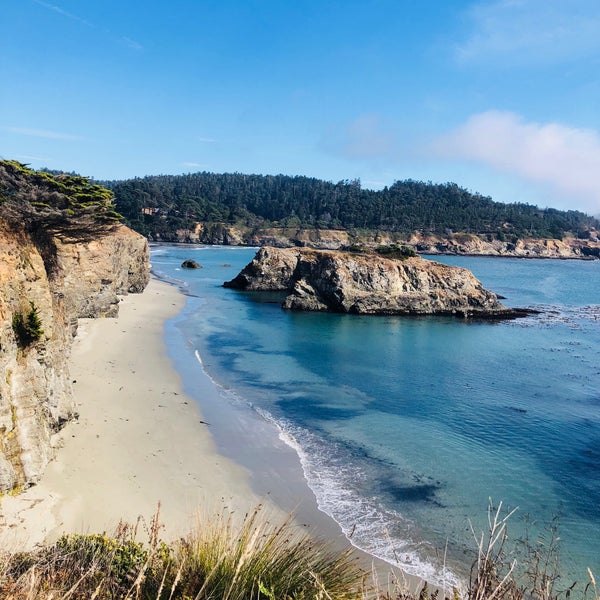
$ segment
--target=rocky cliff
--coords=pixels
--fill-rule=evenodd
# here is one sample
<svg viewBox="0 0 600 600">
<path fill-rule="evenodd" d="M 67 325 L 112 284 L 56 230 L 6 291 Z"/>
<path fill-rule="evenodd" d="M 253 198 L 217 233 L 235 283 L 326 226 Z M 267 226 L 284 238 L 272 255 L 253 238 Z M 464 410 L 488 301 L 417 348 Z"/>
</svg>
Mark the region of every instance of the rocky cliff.
<svg viewBox="0 0 600 600">
<path fill-rule="evenodd" d="M 543 239 L 525 238 L 512 241 L 486 240 L 474 234 L 456 233 L 446 237 L 418 234 L 413 234 L 404 242 L 423 254 L 450 254 L 480 256 L 495 256 L 525 258 L 580 259 L 600 258 L 600 242 L 596 236 L 583 240 L 574 238 L 554 239 Z"/>
<path fill-rule="evenodd" d="M 225 287 L 249 290 L 285 290 L 290 292 L 282 306 L 287 309 L 366 314 L 443 315 L 483 318 L 511 318 L 528 314 L 526 310 L 507 308 L 500 303 L 496 294 L 485 289 L 470 271 L 411 256 L 404 260 L 390 259 L 374 254 L 355 254 L 347 252 L 304 249 L 279 249 L 266 247 L 259 250 L 252 262 L 233 280 L 225 283 Z"/>
<path fill-rule="evenodd" d="M 450 233 L 444 236 L 418 233 L 408 234 L 380 231 L 349 231 L 343 230 L 275 227 L 253 229 L 249 227 L 220 223 L 196 223 L 192 229 L 178 229 L 175 236 L 155 237 L 155 241 L 227 245 L 266 246 L 283 248 L 296 247 L 337 250 L 355 244 L 362 244 L 369 247 L 388 244 L 402 244 L 410 246 L 422 254 L 448 254 L 482 256 L 494 256 L 528 258 L 585 259 L 600 258 L 600 241 L 595 233 L 588 239 L 565 238 L 561 240 L 527 238 L 511 240 L 486 239 L 486 237 L 468 233 Z"/>
<path fill-rule="evenodd" d="M 71 343 L 80 317 L 116 316 L 118 309 L 119 296 L 131 292 L 142 292 L 149 279 L 148 247 L 145 238 L 120 225 L 112 226 L 111 231 L 92 236 L 86 241 L 70 242 L 54 237 L 51 255 L 25 230 L 0 218 L 0 491 L 17 488 L 36 482 L 52 456 L 57 432 L 63 423 L 74 416 L 72 389 L 68 366 Z M 19 338 L 16 316 L 26 323 L 34 312 L 39 320 L 40 330 L 28 339 Z"/>
<path fill-rule="evenodd" d="M 192 228 L 176 230 L 175 235 L 162 235 L 155 234 L 150 236 L 151 241 L 185 243 L 242 246 L 303 247 L 308 247 L 328 249 L 336 249 L 351 244 L 355 238 L 346 231 L 340 230 L 302 228 L 294 227 L 269 227 L 253 228 L 246 226 L 223 223 L 198 223 L 194 224 Z"/>
</svg>

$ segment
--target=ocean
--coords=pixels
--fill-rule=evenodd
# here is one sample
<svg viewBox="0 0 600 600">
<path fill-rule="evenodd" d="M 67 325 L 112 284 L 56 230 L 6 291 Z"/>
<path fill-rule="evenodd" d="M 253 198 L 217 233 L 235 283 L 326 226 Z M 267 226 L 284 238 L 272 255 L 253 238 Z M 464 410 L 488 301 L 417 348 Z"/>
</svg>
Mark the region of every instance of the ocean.
<svg viewBox="0 0 600 600">
<path fill-rule="evenodd" d="M 256 249 L 248 248 L 157 245 L 151 249 L 153 270 L 157 276 L 180 286 L 188 298 L 183 312 L 167 325 L 168 350 L 189 391 L 194 395 L 195 379 L 204 371 L 222 391 L 218 406 L 208 406 L 198 397 L 202 413 L 221 423 L 235 419 L 246 437 L 243 451 L 232 457 L 243 464 L 258 446 L 282 444 L 293 455 L 321 510 L 336 520 L 355 546 L 439 585 L 453 585 L 466 579 L 476 548 L 474 536 L 486 529 L 488 507 L 502 505 L 503 513 L 517 509 L 508 522 L 509 548 L 528 537 L 547 545 L 558 536 L 561 559 L 561 585 L 586 580 L 586 566 L 600 575 L 600 261 L 571 261 L 445 256 L 432 259 L 471 269 L 485 287 L 505 297 L 505 305 L 538 309 L 542 313 L 513 321 L 485 322 L 439 317 L 408 318 L 287 312 L 280 309 L 281 294 L 223 289 L 222 283 L 233 278 L 253 257 Z M 228 435 L 213 427 L 213 435 L 222 453 L 228 454 Z M 187 257 L 198 261 L 203 269 L 186 271 L 179 266 Z M 269 486 L 269 469 L 262 469 L 262 488 Z"/>
</svg>

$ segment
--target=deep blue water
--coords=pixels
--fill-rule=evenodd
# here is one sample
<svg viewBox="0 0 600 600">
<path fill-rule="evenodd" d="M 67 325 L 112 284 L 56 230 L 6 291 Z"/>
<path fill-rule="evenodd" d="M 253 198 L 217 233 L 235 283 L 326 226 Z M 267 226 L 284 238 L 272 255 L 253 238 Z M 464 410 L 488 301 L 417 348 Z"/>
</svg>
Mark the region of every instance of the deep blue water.
<svg viewBox="0 0 600 600">
<path fill-rule="evenodd" d="M 435 581 L 446 545 L 449 569 L 463 575 L 474 545 L 470 522 L 477 532 L 484 527 L 489 499 L 510 509 L 518 507 L 509 529 L 513 538 L 524 535 L 527 515 L 539 523 L 534 533 L 558 515 L 564 578 L 584 579 L 586 566 L 600 573 L 600 262 L 449 257 L 435 258 L 441 262 L 470 268 L 486 287 L 506 297 L 506 305 L 538 308 L 543 314 L 506 322 L 468 322 L 459 319 L 380 317 L 284 312 L 278 294 L 246 293 L 222 288 L 255 254 L 251 248 L 158 246 L 152 250 L 153 269 L 161 276 L 184 282 L 190 296 L 179 324 L 191 344 L 182 345 L 182 352 L 198 351 L 211 378 L 280 427 L 282 436 L 298 451 L 305 474 L 323 510 L 340 523 L 355 545 Z M 182 260 L 192 257 L 204 266 L 198 271 L 179 270 Z"/>
</svg>

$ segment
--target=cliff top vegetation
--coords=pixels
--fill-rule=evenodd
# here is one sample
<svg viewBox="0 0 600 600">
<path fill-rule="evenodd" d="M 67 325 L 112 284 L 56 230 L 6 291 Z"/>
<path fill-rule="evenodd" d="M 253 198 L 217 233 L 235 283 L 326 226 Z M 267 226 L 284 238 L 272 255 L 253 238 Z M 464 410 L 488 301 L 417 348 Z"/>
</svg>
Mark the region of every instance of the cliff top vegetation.
<svg viewBox="0 0 600 600">
<path fill-rule="evenodd" d="M 123 218 L 115 209 L 112 192 L 82 176 L 71 174 L 36 171 L 17 161 L 0 160 L 0 215 L 13 226 L 39 237 L 40 235 L 57 237 L 65 241 L 84 241 L 109 231 Z"/>
</svg>

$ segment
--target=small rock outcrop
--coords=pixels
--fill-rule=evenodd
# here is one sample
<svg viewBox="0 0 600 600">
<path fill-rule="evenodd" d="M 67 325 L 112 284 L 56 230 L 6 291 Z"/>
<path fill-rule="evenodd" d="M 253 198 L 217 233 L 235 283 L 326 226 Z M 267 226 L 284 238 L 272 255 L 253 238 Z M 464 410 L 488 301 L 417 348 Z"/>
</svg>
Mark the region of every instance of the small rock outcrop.
<svg viewBox="0 0 600 600">
<path fill-rule="evenodd" d="M 192 259 L 188 259 L 184 261 L 183 261 L 181 265 L 181 268 L 188 269 L 201 269 L 202 267 L 199 263 Z"/>
<path fill-rule="evenodd" d="M 282 304 L 285 309 L 365 314 L 430 315 L 448 315 L 477 318 L 512 318 L 529 314 L 528 310 L 507 308 L 500 303 L 496 294 L 485 289 L 470 271 L 415 257 L 403 260 L 389 259 L 373 254 L 355 254 L 347 252 L 305 249 L 283 249 L 266 247 L 260 249 L 253 260 L 232 280 L 225 283 L 225 287 L 248 290 L 286 290 L 290 292 Z"/>
</svg>

